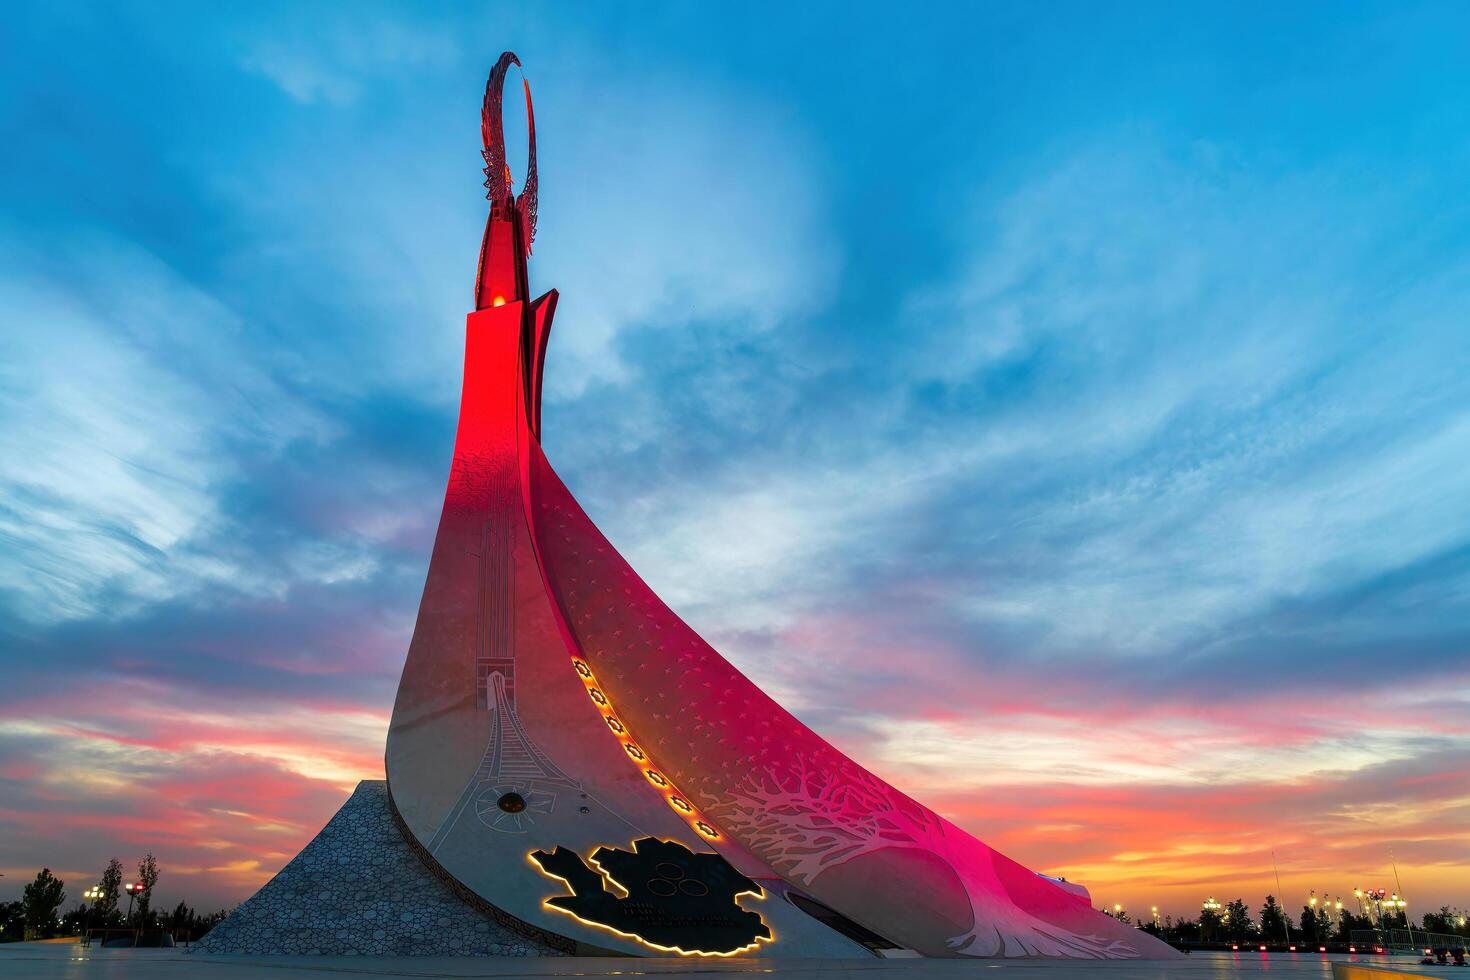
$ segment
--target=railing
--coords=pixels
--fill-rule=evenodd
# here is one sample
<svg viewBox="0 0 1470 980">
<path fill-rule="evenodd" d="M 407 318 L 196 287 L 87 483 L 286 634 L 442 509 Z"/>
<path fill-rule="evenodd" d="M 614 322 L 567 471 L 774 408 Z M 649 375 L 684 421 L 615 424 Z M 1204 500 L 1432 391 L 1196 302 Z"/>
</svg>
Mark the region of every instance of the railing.
<svg viewBox="0 0 1470 980">
<path fill-rule="evenodd" d="M 88 947 L 145 947 L 150 948 L 178 946 L 175 933 L 169 930 L 151 929 L 139 929 L 123 927 L 94 927 L 86 930 L 81 939 L 81 945 Z"/>
<path fill-rule="evenodd" d="M 1427 950 L 1464 950 L 1470 943 L 1470 939 L 1460 935 L 1427 932 L 1419 929 L 1369 929 L 1351 931 L 1351 942 L 1360 951 L 1367 949 L 1379 949 L 1390 952 L 1401 952 L 1421 955 Z"/>
</svg>

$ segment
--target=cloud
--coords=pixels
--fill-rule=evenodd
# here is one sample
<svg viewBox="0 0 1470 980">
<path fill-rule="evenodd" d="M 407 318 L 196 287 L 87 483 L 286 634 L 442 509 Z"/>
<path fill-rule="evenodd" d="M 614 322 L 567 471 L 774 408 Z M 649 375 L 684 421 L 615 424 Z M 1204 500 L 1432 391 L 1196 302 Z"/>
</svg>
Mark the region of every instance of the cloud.
<svg viewBox="0 0 1470 980">
<path fill-rule="evenodd" d="M 920 798 L 965 801 L 971 827 L 992 834 L 991 800 L 1059 788 L 1127 793 L 1114 818 L 1084 835 L 1096 845 L 1077 870 L 1110 888 L 1204 875 L 1203 853 L 1226 855 L 1255 811 L 1216 824 L 1199 815 L 1217 804 L 1185 788 L 1220 785 L 1277 799 L 1282 832 L 1301 841 L 1325 880 L 1336 856 L 1379 874 L 1382 835 L 1449 843 L 1458 801 L 1402 807 L 1380 821 L 1344 801 L 1319 814 L 1320 795 L 1292 789 L 1330 783 L 1375 800 L 1379 774 L 1470 750 L 1464 697 L 1463 653 L 1464 515 L 1457 505 L 1465 423 L 1450 394 L 1464 388 L 1441 361 L 1465 298 L 1455 266 L 1373 295 L 1342 285 L 1382 256 L 1379 240 L 1316 241 L 1320 222 L 1371 221 L 1314 189 L 1343 179 L 1286 174 L 1265 183 L 1241 168 L 1173 159 L 1150 136 L 1044 166 L 987 207 L 992 217 L 959 275 L 915 292 L 909 311 L 909 357 L 879 343 L 855 398 L 850 360 L 814 359 L 806 375 L 774 371 L 741 392 L 769 410 L 746 417 L 739 394 L 728 405 L 741 425 L 710 424 L 680 391 L 702 374 L 678 344 L 639 349 L 639 365 L 676 399 L 665 411 L 632 404 L 652 436 L 634 443 L 630 480 L 619 482 L 622 430 L 598 411 L 590 439 L 572 444 L 574 485 L 631 563 L 706 636 L 816 728 Z M 1112 844 L 1152 827 L 1182 849 L 1147 875 Z M 1209 881 L 1257 875 L 1268 847 L 1256 841 L 1207 872 Z M 1189 800 L 1161 830 L 1145 802 L 1155 797 Z M 781 337 L 799 348 L 831 326 L 816 315 Z M 1047 819 L 1091 825 L 1098 814 L 1058 805 Z M 1355 852 L 1324 843 L 1362 821 Z M 1446 895 L 1447 873 L 1424 865 L 1420 882 Z M 1040 834 L 1021 853 L 1060 865 Z"/>
<path fill-rule="evenodd" d="M 0 649 L 10 682 L 0 696 L 0 864 L 12 883 L 46 861 L 85 881 L 111 856 L 156 848 L 184 898 L 233 903 L 273 872 L 327 819 L 354 779 L 379 774 L 382 730 L 412 623 L 452 444 L 464 321 L 482 221 L 476 115 L 484 71 L 505 45 L 528 57 L 539 110 L 543 199 L 532 286 L 563 291 L 548 367 L 547 451 L 591 514 L 658 592 L 756 680 L 842 748 L 1015 856 L 1125 898 L 1191 912 L 1203 889 L 1261 895 L 1273 846 L 1289 891 L 1382 878 L 1390 845 L 1418 901 L 1453 900 L 1464 847 L 1467 608 L 1465 271 L 1444 148 L 1425 143 L 1422 92 L 1389 115 L 1408 148 L 1391 156 L 1357 128 L 1307 151 L 1149 101 L 1171 95 L 1108 76 L 1074 114 L 1056 93 L 1087 87 L 1034 39 L 986 58 L 945 59 L 917 44 L 908 71 L 877 81 L 857 70 L 882 51 L 866 38 L 789 58 L 796 31 L 735 57 L 681 32 L 688 15 L 645 17 L 635 32 L 614 15 L 512 10 L 448 17 L 403 6 L 341 14 L 291 9 L 72 18 L 65 30 L 30 11 L 2 121 L 13 138 L 0 189 Z M 56 83 L 51 37 L 67 37 L 72 73 Z"/>
<path fill-rule="evenodd" d="M 450 29 L 382 14 L 364 17 L 359 11 L 337 15 L 328 12 L 325 24 L 320 11 L 308 18 L 287 7 L 269 28 L 244 29 L 240 66 L 269 80 L 291 99 L 304 104 L 348 105 L 361 99 L 365 86 L 403 72 L 456 61 L 463 53 Z"/>
<path fill-rule="evenodd" d="M 826 305 L 842 261 L 840 243 L 833 238 L 824 217 L 829 203 L 804 136 L 771 107 L 652 70 L 635 85 L 599 86 L 577 101 L 578 128 L 545 125 L 539 137 L 548 156 L 542 179 L 542 245 L 533 263 L 537 282 L 577 284 L 564 289 L 551 353 L 558 369 L 547 377 L 552 398 L 573 397 L 594 382 L 638 384 L 644 380 L 631 373 L 620 337 L 630 331 L 691 332 L 710 345 L 722 339 L 713 324 L 742 333 L 774 329 Z M 567 118 L 566 96 L 552 98 L 545 113 L 550 119 Z"/>
<path fill-rule="evenodd" d="M 0 588 L 14 595 L 14 609 L 25 618 L 42 622 L 98 614 L 105 593 L 111 614 L 125 613 L 211 581 L 240 580 L 247 570 L 217 557 L 187 553 L 187 542 L 207 533 L 217 514 L 214 485 L 238 472 L 223 448 L 228 443 L 278 445 L 324 435 L 331 423 L 273 381 L 251 354 L 238 317 L 138 248 L 97 235 L 50 245 L 47 256 L 8 247 L 0 298 L 17 329 L 7 334 L 3 388 L 0 392 L 0 485 L 6 505 L 0 513 L 0 531 L 11 553 L 25 560 L 0 568 Z M 85 284 L 63 282 L 79 267 L 90 269 Z"/>
</svg>

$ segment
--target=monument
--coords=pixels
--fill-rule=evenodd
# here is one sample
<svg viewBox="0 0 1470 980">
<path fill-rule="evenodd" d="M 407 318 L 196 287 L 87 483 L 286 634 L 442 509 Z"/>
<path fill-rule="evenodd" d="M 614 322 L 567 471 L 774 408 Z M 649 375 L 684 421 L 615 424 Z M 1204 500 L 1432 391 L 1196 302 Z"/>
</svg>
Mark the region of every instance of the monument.
<svg viewBox="0 0 1470 980">
<path fill-rule="evenodd" d="M 739 673 L 656 596 L 593 524 L 556 474 L 540 442 L 543 374 L 558 293 L 531 294 L 528 267 L 537 219 L 536 141 L 529 86 L 524 82 L 530 153 L 518 194 L 505 153 L 500 100 L 514 54 L 505 53 L 490 74 L 481 111 L 488 212 L 467 328 L 461 410 L 442 514 L 387 740 L 386 783 L 365 784 L 308 850 L 204 941 L 205 949 L 262 951 L 274 940 L 283 952 L 446 952 L 695 956 L 1160 958 L 1179 955 L 1164 943 L 1091 908 L 1085 889 L 1025 869 L 845 757 Z M 377 886 L 387 879 L 413 895 L 385 902 Z M 436 927 L 453 939 L 437 946 Z"/>
</svg>

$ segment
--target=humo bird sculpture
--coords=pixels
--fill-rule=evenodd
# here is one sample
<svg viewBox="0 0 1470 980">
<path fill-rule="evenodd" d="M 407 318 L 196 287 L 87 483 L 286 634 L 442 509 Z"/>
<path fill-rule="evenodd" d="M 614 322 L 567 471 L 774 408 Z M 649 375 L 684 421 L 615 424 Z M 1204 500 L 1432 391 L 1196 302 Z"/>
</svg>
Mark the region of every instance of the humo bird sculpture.
<svg viewBox="0 0 1470 980">
<path fill-rule="evenodd" d="M 468 315 L 462 399 L 452 466 L 418 617 L 394 709 L 385 758 L 391 798 L 400 825 L 425 862 L 496 918 L 562 951 L 604 954 L 1134 958 L 1179 955 L 1161 941 L 1091 909 L 1085 890 L 1026 870 L 844 756 L 745 678 L 659 599 L 598 530 L 556 474 L 541 447 L 541 405 L 547 343 L 558 296 L 554 290 L 532 298 L 527 272 L 537 213 L 536 143 L 529 86 L 524 82 L 531 152 L 517 195 L 501 129 L 501 97 L 516 55 L 506 52 L 489 76 L 481 115 L 489 214 L 480 251 L 474 311 Z"/>
</svg>

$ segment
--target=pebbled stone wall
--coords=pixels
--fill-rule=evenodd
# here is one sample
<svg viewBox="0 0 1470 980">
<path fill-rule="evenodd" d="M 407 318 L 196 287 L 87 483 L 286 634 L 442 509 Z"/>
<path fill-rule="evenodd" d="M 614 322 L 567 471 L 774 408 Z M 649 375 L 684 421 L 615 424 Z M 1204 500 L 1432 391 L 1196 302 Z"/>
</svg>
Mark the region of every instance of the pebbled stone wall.
<svg viewBox="0 0 1470 980">
<path fill-rule="evenodd" d="M 393 818 L 385 780 L 363 781 L 329 823 L 284 869 L 193 947 L 200 952 L 219 954 L 258 954 L 534 956 L 564 954 L 510 930 L 460 900 L 447 884 L 426 868 L 403 838 Z"/>
</svg>

